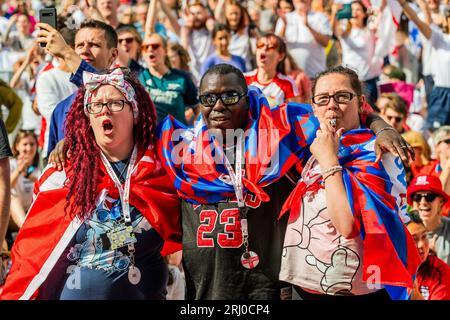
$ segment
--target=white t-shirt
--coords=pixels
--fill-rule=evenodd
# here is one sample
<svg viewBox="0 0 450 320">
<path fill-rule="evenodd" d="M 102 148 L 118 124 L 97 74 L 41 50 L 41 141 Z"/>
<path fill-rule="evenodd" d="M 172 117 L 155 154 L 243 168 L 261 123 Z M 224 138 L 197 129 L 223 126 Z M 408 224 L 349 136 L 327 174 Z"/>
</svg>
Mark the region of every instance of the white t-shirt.
<svg viewBox="0 0 450 320">
<path fill-rule="evenodd" d="M 41 75 L 37 78 L 36 87 L 36 94 L 38 109 L 42 116 L 45 118 L 47 125 L 45 133 L 45 142 L 42 154 L 43 158 L 47 156 L 47 152 L 51 117 L 56 105 L 61 101 L 73 93 L 78 88 L 70 82 L 70 73 L 61 70 L 57 68 L 53 68 L 40 74 Z"/>
<path fill-rule="evenodd" d="M 246 63 L 246 70 L 251 70 L 252 68 L 250 61 L 251 61 L 251 40 L 248 34 L 248 28 L 245 28 L 242 34 L 238 33 L 233 33 L 230 40 L 229 48 L 228 48 L 231 54 L 238 56 L 244 59 Z"/>
<path fill-rule="evenodd" d="M 28 210 L 32 203 L 33 198 L 34 182 L 20 174 L 15 185 L 11 190 L 11 195 L 18 197 L 26 211 Z M 10 158 L 10 171 L 13 172 L 17 169 L 18 164 L 16 158 Z M 41 172 L 39 168 L 36 166 L 32 173 L 37 179 L 40 176 Z"/>
<path fill-rule="evenodd" d="M 201 73 L 200 75 L 201 68 L 207 57 L 214 52 L 214 47 L 212 41 L 212 37 L 209 31 L 205 28 L 198 30 L 192 30 L 189 39 L 189 45 L 188 52 L 191 60 L 190 63 L 190 69 L 198 85 L 201 78 Z"/>
<path fill-rule="evenodd" d="M 379 76 L 382 72 L 382 68 L 383 60 L 375 56 L 376 38 L 376 34 L 368 28 L 358 29 L 360 28 L 352 28 L 348 36 L 339 38 L 342 48 L 342 64 L 354 70 L 358 73 L 360 80 L 365 81 Z"/>
<path fill-rule="evenodd" d="M 436 27 L 432 25 L 432 32 L 430 40 L 430 43 L 432 47 L 431 62 L 432 70 L 434 78 L 434 82 L 436 87 L 443 87 L 450 88 L 450 34 L 443 34 L 443 32 Z"/>
<path fill-rule="evenodd" d="M 184 272 L 181 272 L 179 268 L 173 265 L 169 264 L 168 265 L 169 271 L 172 275 L 173 279 L 173 282 L 169 285 L 167 287 L 167 292 L 166 299 L 169 300 L 185 300 L 185 288 L 186 288 Z"/>
<path fill-rule="evenodd" d="M 345 239 L 335 228 L 327 212 L 326 198 L 324 188 L 317 191 L 309 191 L 298 201 L 304 201 L 298 208 L 300 212 L 291 212 L 286 232 L 282 257 L 280 276 L 280 280 L 295 284 L 308 291 L 323 294 L 334 295 L 340 292 L 350 292 L 356 295 L 368 294 L 374 292 L 374 289 L 369 289 L 362 277 L 363 253 L 363 242 L 360 235 L 352 239 Z M 309 186 L 321 179 L 320 167 L 314 158 L 310 158 L 302 173 L 302 180 Z"/>
<path fill-rule="evenodd" d="M 325 48 L 318 43 L 314 38 L 312 34 L 304 24 L 303 19 L 298 13 L 294 11 L 286 14 L 287 25 L 285 31 L 285 39 L 289 50 L 297 65 L 305 71 L 309 78 L 314 78 L 316 74 L 325 70 L 326 68 L 326 63 Z M 328 19 L 324 14 L 316 12 L 308 12 L 308 23 L 314 30 L 320 33 L 331 36 L 332 32 Z M 279 19 L 276 26 L 276 33 L 278 33 L 285 23 L 280 19 Z"/>
<path fill-rule="evenodd" d="M 432 59 L 431 54 L 432 56 L 432 48 L 430 42 L 431 40 L 426 39 L 421 32 L 420 35 L 420 40 L 422 44 L 422 73 L 424 76 L 428 76 L 433 74 L 431 59 Z M 418 17 L 423 21 L 425 21 L 425 16 L 421 10 L 419 13 L 418 11 Z M 432 19 L 433 21 L 433 19 L 436 15 L 435 13 L 431 13 Z"/>
</svg>

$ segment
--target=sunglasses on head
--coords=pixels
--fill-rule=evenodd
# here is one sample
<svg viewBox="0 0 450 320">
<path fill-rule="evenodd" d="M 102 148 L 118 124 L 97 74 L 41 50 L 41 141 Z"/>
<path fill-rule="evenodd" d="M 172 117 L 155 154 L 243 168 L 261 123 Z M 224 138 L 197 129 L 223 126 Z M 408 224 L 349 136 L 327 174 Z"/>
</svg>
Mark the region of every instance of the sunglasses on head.
<svg viewBox="0 0 450 320">
<path fill-rule="evenodd" d="M 130 38 L 126 38 L 118 39 L 119 43 L 122 43 L 124 40 L 127 44 L 131 44 L 135 39 L 132 37 Z"/>
<path fill-rule="evenodd" d="M 439 196 L 438 194 L 430 193 L 424 194 L 420 194 L 416 193 L 412 195 L 412 200 L 415 202 L 420 202 L 422 198 L 425 198 L 426 201 L 431 203 L 432 202 Z"/>
<path fill-rule="evenodd" d="M 157 44 L 159 43 L 155 44 L 146 44 L 142 46 L 142 50 L 144 51 L 148 51 L 151 47 L 152 50 L 156 50 L 160 48 L 161 46 L 161 44 Z"/>
<path fill-rule="evenodd" d="M 388 121 L 392 121 L 390 120 L 395 119 L 396 124 L 397 123 L 400 123 L 403 119 L 403 117 L 390 116 L 386 116 L 386 119 L 387 117 Z"/>
</svg>

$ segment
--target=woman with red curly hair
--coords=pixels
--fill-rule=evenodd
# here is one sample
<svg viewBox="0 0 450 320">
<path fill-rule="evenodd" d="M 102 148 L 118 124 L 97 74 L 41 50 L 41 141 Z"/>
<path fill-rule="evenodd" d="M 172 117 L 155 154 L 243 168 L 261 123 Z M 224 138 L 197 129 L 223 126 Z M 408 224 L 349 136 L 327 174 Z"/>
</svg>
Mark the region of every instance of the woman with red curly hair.
<svg viewBox="0 0 450 320">
<path fill-rule="evenodd" d="M 61 172 L 49 165 L 40 178 L 35 191 L 35 199 L 23 227 L 20 231 L 12 251 L 13 264 L 2 293 L 2 299 L 119 299 L 165 299 L 168 271 L 162 255 L 180 250 L 179 202 L 174 190 L 154 151 L 156 114 L 154 106 L 144 88 L 128 74 L 118 68 L 109 73 L 100 75 L 84 72 L 84 86 L 79 92 L 67 118 L 65 146 L 72 159 Z"/>
</svg>

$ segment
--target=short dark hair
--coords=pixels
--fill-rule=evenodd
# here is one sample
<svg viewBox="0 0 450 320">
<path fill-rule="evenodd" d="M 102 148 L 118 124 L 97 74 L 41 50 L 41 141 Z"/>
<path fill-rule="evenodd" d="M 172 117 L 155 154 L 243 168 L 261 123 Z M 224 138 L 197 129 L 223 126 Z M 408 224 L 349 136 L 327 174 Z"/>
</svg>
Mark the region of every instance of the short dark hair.
<svg viewBox="0 0 450 320">
<path fill-rule="evenodd" d="M 424 225 L 423 221 L 420 216 L 419 212 L 416 210 L 411 210 L 408 214 L 411 220 L 405 224 L 407 225 L 411 223 L 414 223 Z"/>
<path fill-rule="evenodd" d="M 107 43 L 108 48 L 117 48 L 118 44 L 118 37 L 116 32 L 113 27 L 101 21 L 97 20 L 89 20 L 82 23 L 79 30 L 86 28 L 97 29 L 103 30 L 105 34 L 105 36 Z"/>
<path fill-rule="evenodd" d="M 244 91 L 248 91 L 248 87 L 245 78 L 243 74 L 240 70 L 233 66 L 229 64 L 217 64 L 207 70 L 202 77 L 200 81 L 200 85 L 199 88 L 201 88 L 205 77 L 212 74 L 217 75 L 222 75 L 235 74 L 238 79 L 237 85 L 238 84 Z"/>
<path fill-rule="evenodd" d="M 315 94 L 315 90 L 317 82 L 321 77 L 332 74 L 340 74 L 346 76 L 350 81 L 352 88 L 358 96 L 363 94 L 363 89 L 362 84 L 358 77 L 357 73 L 353 70 L 349 68 L 341 66 L 336 66 L 317 74 L 315 78 L 313 80 L 311 89 L 313 97 Z"/>
<path fill-rule="evenodd" d="M 227 31 L 227 33 L 231 35 L 231 33 L 230 29 L 227 25 L 221 24 L 216 24 L 213 29 L 212 34 L 212 39 L 216 39 L 215 38 L 218 32 L 223 31 Z"/>
</svg>

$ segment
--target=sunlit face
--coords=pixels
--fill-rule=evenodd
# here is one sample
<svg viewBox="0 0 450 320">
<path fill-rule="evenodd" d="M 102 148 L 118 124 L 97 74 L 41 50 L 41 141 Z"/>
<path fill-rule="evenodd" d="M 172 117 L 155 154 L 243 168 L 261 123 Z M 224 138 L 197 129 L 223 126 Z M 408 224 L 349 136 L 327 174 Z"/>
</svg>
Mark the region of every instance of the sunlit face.
<svg viewBox="0 0 450 320">
<path fill-rule="evenodd" d="M 441 158 L 446 160 L 450 158 L 450 135 L 449 135 L 435 146 L 436 156 L 436 158 L 440 160 Z"/>
<path fill-rule="evenodd" d="M 181 66 L 181 58 L 177 51 L 168 49 L 168 56 L 170 63 L 172 67 L 178 69 L 182 69 Z"/>
<path fill-rule="evenodd" d="M 28 35 L 30 32 L 30 23 L 28 17 L 25 15 L 19 15 L 17 19 L 16 26 L 17 28 L 20 33 Z"/>
<path fill-rule="evenodd" d="M 32 136 L 27 135 L 18 142 L 15 146 L 16 149 L 19 157 L 22 156 L 26 156 L 32 158 L 36 155 L 37 149 L 37 143 L 36 139 Z"/>
<path fill-rule="evenodd" d="M 425 197 L 421 197 L 419 201 L 416 201 L 413 194 L 411 198 L 412 200 L 412 207 L 414 210 L 418 210 L 420 216 L 423 222 L 427 224 L 430 222 L 436 221 L 441 218 L 441 210 L 443 205 L 443 201 L 442 197 L 438 196 L 432 201 L 430 203 Z M 423 195 L 427 195 L 433 192 L 423 190 L 425 191 L 417 191 L 416 194 Z"/>
<path fill-rule="evenodd" d="M 350 21 L 353 23 L 356 22 L 362 23 L 363 21 L 366 17 L 367 16 L 364 11 L 362 5 L 359 3 L 352 3 L 351 5 L 352 13 L 352 17 Z"/>
<path fill-rule="evenodd" d="M 223 30 L 217 32 L 214 39 L 214 44 L 216 48 L 220 53 L 224 54 L 228 52 L 228 48 L 230 41 L 230 35 L 227 30 Z"/>
<path fill-rule="evenodd" d="M 117 148 L 128 142 L 133 135 L 133 117 L 132 106 L 126 101 L 122 110 L 117 112 L 111 112 L 105 104 L 99 114 L 88 114 L 89 120 L 97 143 L 102 150 L 114 151 Z M 109 85 L 103 85 L 96 90 L 93 94 L 90 102 L 92 103 L 99 102 L 106 103 L 110 101 L 126 100 L 120 91 L 113 86 Z"/>
<path fill-rule="evenodd" d="M 140 4 L 136 9 L 136 16 L 137 20 L 144 24 L 146 24 L 145 23 L 147 16 L 148 9 L 148 5 L 144 4 Z"/>
<path fill-rule="evenodd" d="M 120 18 L 121 23 L 126 24 L 132 24 L 133 22 L 133 12 L 131 7 L 127 8 L 120 14 L 119 20 Z"/>
<path fill-rule="evenodd" d="M 397 132 L 401 133 L 404 129 L 403 128 L 406 120 L 404 115 L 398 112 L 391 108 L 385 108 L 382 113 L 381 116 L 384 120 L 397 130 Z"/>
<path fill-rule="evenodd" d="M 428 256 L 429 252 L 429 241 L 427 235 L 427 231 L 424 225 L 422 224 L 412 222 L 407 225 L 407 228 L 414 240 L 419 253 L 420 257 L 422 263 L 425 262 Z"/>
<path fill-rule="evenodd" d="M 97 7 L 99 11 L 103 17 L 108 18 L 117 13 L 118 6 L 119 4 L 119 0 L 99 0 L 97 3 Z"/>
<path fill-rule="evenodd" d="M 256 52 L 256 57 L 257 67 L 272 71 L 276 70 L 277 66 L 284 58 L 285 54 L 279 52 L 279 45 L 275 37 L 263 37 L 258 39 Z"/>
<path fill-rule="evenodd" d="M 118 37 L 118 43 L 120 47 L 123 51 L 127 53 L 130 58 L 136 60 L 138 59 L 139 48 L 139 44 L 132 32 L 122 32 Z"/>
<path fill-rule="evenodd" d="M 234 5 L 227 5 L 225 11 L 225 15 L 226 19 L 228 22 L 231 29 L 236 30 L 238 27 L 241 17 L 242 13 L 240 8 L 238 6 Z"/>
<path fill-rule="evenodd" d="M 167 54 L 167 51 L 163 44 L 162 39 L 158 35 L 154 34 L 149 37 L 150 38 L 145 39 L 143 43 L 142 48 L 143 53 L 142 54 L 145 61 L 149 67 L 156 67 L 164 65 Z"/>
<path fill-rule="evenodd" d="M 291 12 L 295 9 L 294 8 L 289 2 L 285 1 L 280 1 L 279 6 L 281 13 L 284 14 Z"/>
<path fill-rule="evenodd" d="M 336 130 L 343 127 L 346 131 L 360 127 L 360 120 L 359 113 L 360 107 L 365 101 L 365 97 L 363 96 L 358 97 L 351 85 L 349 78 L 347 76 L 336 73 L 323 76 L 317 80 L 314 96 L 319 97 L 323 95 L 334 95 L 338 93 L 350 93 L 354 95 L 350 101 L 346 103 L 337 103 L 332 97 L 329 101 L 328 104 L 323 106 L 313 103 L 314 114 L 318 118 L 320 122 L 329 123 L 331 119 L 336 119 Z"/>
<path fill-rule="evenodd" d="M 83 28 L 76 33 L 75 40 L 75 52 L 84 60 L 96 68 L 101 70 L 105 69 L 109 69 L 111 65 L 116 58 L 118 54 L 117 48 L 108 48 L 107 41 L 105 37 L 105 31 L 101 29 Z"/>
<path fill-rule="evenodd" d="M 207 19 L 207 14 L 205 8 L 199 5 L 192 5 L 194 6 L 190 6 L 189 11 L 192 17 L 193 28 L 195 29 L 199 29 L 204 27 Z"/>
</svg>

